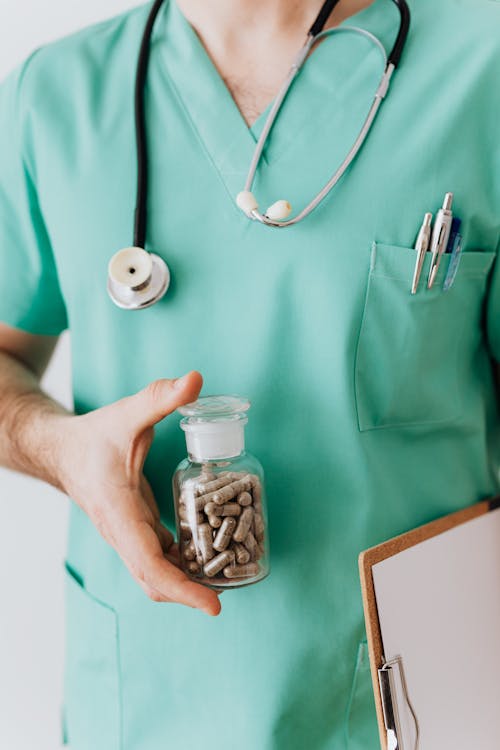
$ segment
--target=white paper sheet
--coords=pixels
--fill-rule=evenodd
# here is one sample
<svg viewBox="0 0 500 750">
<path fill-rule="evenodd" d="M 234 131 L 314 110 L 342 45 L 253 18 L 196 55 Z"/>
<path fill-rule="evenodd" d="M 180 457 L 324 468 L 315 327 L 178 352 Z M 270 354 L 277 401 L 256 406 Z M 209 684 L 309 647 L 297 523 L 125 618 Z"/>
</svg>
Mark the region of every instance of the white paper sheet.
<svg viewBox="0 0 500 750">
<path fill-rule="evenodd" d="M 500 508 L 391 557 L 372 567 L 385 658 L 402 657 L 410 699 L 417 715 L 420 728 L 420 750 L 498 750 L 500 746 Z M 404 704 L 400 709 L 404 727 L 403 736 L 404 750 L 414 750 L 414 721 Z"/>
</svg>

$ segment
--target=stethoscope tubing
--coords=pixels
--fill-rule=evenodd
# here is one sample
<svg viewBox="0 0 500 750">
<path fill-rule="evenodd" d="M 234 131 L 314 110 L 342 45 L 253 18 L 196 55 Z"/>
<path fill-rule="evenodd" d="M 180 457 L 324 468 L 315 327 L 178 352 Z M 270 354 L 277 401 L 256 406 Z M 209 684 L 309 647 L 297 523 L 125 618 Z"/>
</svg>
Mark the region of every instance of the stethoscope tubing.
<svg viewBox="0 0 500 750">
<path fill-rule="evenodd" d="M 276 228 L 284 228 L 298 223 L 309 215 L 327 196 L 340 180 L 358 154 L 370 131 L 389 86 L 394 69 L 394 65 L 389 65 L 385 50 L 380 41 L 371 33 L 363 29 L 348 26 L 320 32 L 314 37 L 309 37 L 293 64 L 291 69 L 286 79 L 274 101 L 256 146 L 245 184 L 244 190 L 251 191 L 263 150 L 281 107 L 309 53 L 317 42 L 326 37 L 335 34 L 354 32 L 363 35 L 375 44 L 382 54 L 384 63 L 384 71 L 374 96 L 372 104 L 361 128 L 351 148 L 343 161 L 329 180 L 314 198 L 295 216 L 288 220 L 275 221 L 255 209 L 251 213 L 252 218 L 268 226 L 272 226 Z"/>
<path fill-rule="evenodd" d="M 165 0 L 155 0 L 148 16 L 141 43 L 135 84 L 134 108 L 135 118 L 137 160 L 137 182 L 136 205 L 134 217 L 134 247 L 145 248 L 147 232 L 148 176 L 148 155 L 145 107 L 145 92 L 153 29 L 159 12 Z M 312 201 L 293 218 L 285 221 L 275 221 L 255 210 L 251 212 L 250 217 L 270 226 L 281 228 L 298 223 L 316 208 L 339 181 L 359 152 L 371 129 L 390 84 L 391 78 L 400 60 L 408 36 L 410 23 L 410 12 L 406 0 L 392 0 L 400 12 L 400 26 L 394 45 L 385 62 L 385 69 L 364 123 L 354 143 L 346 157 L 334 174 Z M 300 71 L 310 51 L 319 40 L 335 32 L 353 30 L 353 27 L 343 27 L 323 31 L 324 26 L 333 10 L 340 0 L 325 0 L 308 33 L 306 42 L 296 58 L 272 105 L 256 147 L 245 183 L 245 190 L 250 191 L 262 154 L 263 149 L 282 105 L 296 77 Z M 372 39 L 381 47 L 379 40 L 365 30 L 357 29 L 357 31 Z"/>
<path fill-rule="evenodd" d="M 354 160 L 365 142 L 379 112 L 381 105 L 387 94 L 393 74 L 400 60 L 408 36 L 410 23 L 410 12 L 406 0 L 392 0 L 399 10 L 400 16 L 399 30 L 391 52 L 387 55 L 381 42 L 372 34 L 366 30 L 350 26 L 343 26 L 324 31 L 323 27 L 339 0 L 326 0 L 310 30 L 305 43 L 296 58 L 271 108 L 256 146 L 245 183 L 244 191 L 251 194 L 253 184 L 265 145 L 283 103 L 314 45 L 320 40 L 335 33 L 354 32 L 364 36 L 377 46 L 382 53 L 384 61 L 384 70 L 366 118 L 354 142 L 344 160 L 321 190 L 317 194 L 299 213 L 290 219 L 275 220 L 255 208 L 247 214 L 249 218 L 275 228 L 283 228 L 295 225 L 308 216 L 328 195 L 338 183 Z"/>
<path fill-rule="evenodd" d="M 137 158 L 137 181 L 136 204 L 134 219 L 134 237 L 133 246 L 145 249 L 147 230 L 148 175 L 148 161 L 147 132 L 145 110 L 145 92 L 151 45 L 151 39 L 157 16 L 165 0 L 155 0 L 148 17 L 141 42 L 135 82 L 134 108 Z"/>
</svg>

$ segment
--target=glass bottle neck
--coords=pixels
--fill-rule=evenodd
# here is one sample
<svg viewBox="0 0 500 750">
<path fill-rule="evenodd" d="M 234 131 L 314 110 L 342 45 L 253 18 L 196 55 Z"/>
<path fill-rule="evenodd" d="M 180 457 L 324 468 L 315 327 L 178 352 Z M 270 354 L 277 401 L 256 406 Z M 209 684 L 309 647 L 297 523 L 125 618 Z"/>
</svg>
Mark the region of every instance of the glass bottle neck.
<svg viewBox="0 0 500 750">
<path fill-rule="evenodd" d="M 244 433 L 244 425 L 246 420 L 236 420 L 238 421 L 203 422 L 195 424 L 187 424 L 183 426 L 186 433 L 186 439 L 187 449 L 190 460 L 199 463 L 224 459 L 235 458 L 245 450 Z"/>
</svg>

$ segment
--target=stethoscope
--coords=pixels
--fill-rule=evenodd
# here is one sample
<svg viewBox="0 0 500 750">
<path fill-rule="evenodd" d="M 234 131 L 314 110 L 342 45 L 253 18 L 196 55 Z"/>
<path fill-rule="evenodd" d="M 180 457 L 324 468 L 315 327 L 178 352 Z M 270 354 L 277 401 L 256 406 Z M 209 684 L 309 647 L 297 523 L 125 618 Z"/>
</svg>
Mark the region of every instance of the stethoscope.
<svg viewBox="0 0 500 750">
<path fill-rule="evenodd" d="M 333 10 L 340 0 L 325 0 L 308 33 L 306 41 L 293 63 L 288 75 L 273 102 L 256 145 L 244 188 L 236 198 L 236 203 L 248 218 L 272 227 L 281 228 L 293 225 L 307 217 L 326 197 L 338 183 L 360 150 L 366 140 L 388 91 L 393 74 L 399 63 L 409 33 L 410 13 L 406 0 L 393 0 L 400 13 L 399 31 L 393 47 L 388 57 L 380 40 L 368 31 L 352 26 L 342 26 L 324 31 L 324 27 Z M 354 33 L 362 35 L 377 47 L 383 57 L 383 72 L 367 116 L 348 154 L 329 180 L 315 197 L 294 217 L 288 218 L 292 209 L 287 200 L 277 200 L 262 214 L 252 188 L 264 148 L 284 100 L 310 52 L 320 39 L 339 33 Z M 147 20 L 141 44 L 135 83 L 135 121 L 138 175 L 133 246 L 118 251 L 111 259 L 108 269 L 108 293 L 115 304 L 124 309 L 133 310 L 150 307 L 164 296 L 170 284 L 170 272 L 166 263 L 159 255 L 145 250 L 147 223 L 148 177 L 148 158 L 144 94 L 151 44 L 151 37 L 157 16 L 165 0 L 155 0 Z"/>
</svg>

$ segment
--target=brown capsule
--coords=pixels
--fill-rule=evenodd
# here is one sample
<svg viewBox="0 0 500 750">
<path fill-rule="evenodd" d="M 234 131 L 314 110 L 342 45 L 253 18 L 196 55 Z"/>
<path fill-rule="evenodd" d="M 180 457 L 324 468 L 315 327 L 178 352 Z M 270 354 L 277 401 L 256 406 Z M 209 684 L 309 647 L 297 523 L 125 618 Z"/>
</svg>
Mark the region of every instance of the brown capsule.
<svg viewBox="0 0 500 750">
<path fill-rule="evenodd" d="M 227 503 L 222 506 L 218 506 L 221 512 L 222 516 L 240 516 L 242 509 L 238 502 L 233 502 L 231 503 Z"/>
<path fill-rule="evenodd" d="M 204 483 L 215 480 L 217 476 L 212 470 L 211 464 L 203 464 L 201 470 L 199 481 Z"/>
<path fill-rule="evenodd" d="M 214 515 L 223 515 L 222 509 L 223 508 L 212 501 L 209 502 L 204 505 L 204 512 L 207 516 Z"/>
<path fill-rule="evenodd" d="M 181 520 L 187 522 L 192 526 L 197 525 L 204 522 L 204 517 L 201 512 L 193 511 L 189 509 L 184 505 L 179 506 L 179 516 Z"/>
<path fill-rule="evenodd" d="M 214 515 L 208 515 L 208 521 L 210 525 L 213 529 L 217 529 L 221 527 L 223 520 L 220 516 Z"/>
<path fill-rule="evenodd" d="M 207 503 L 206 502 L 206 497 L 208 496 L 200 496 L 196 498 L 196 510 L 199 511 L 204 512 L 204 508 Z"/>
<path fill-rule="evenodd" d="M 243 542 L 249 531 L 252 525 L 254 512 L 252 507 L 245 507 L 241 515 L 236 529 L 233 535 L 234 541 L 239 542 Z"/>
<path fill-rule="evenodd" d="M 253 500 L 255 505 L 260 505 L 262 498 L 262 485 L 260 479 L 257 475 L 251 475 L 252 479 L 252 492 Z"/>
<path fill-rule="evenodd" d="M 237 502 L 238 502 L 240 506 L 244 506 L 244 507 L 248 506 L 252 504 L 252 498 L 251 494 L 247 491 L 244 491 L 239 494 L 237 498 Z"/>
<path fill-rule="evenodd" d="M 232 565 L 225 567 L 223 572 L 225 577 L 230 579 L 239 578 L 247 578 L 252 577 L 258 574 L 260 569 L 258 564 L 254 562 L 252 562 L 242 565 Z"/>
<path fill-rule="evenodd" d="M 265 531 L 265 527 L 263 518 L 261 514 L 256 512 L 254 515 L 254 522 L 253 520 L 254 528 L 254 534 L 258 542 L 262 542 L 264 538 Z"/>
<path fill-rule="evenodd" d="M 189 543 L 183 546 L 182 554 L 184 559 L 188 561 L 193 561 L 196 557 L 196 550 L 192 539 Z"/>
<path fill-rule="evenodd" d="M 234 564 L 235 556 L 231 550 L 226 550 L 213 558 L 207 563 L 204 565 L 203 570 L 206 576 L 211 578 L 218 574 L 221 570 L 227 566 L 230 566 Z"/>
<path fill-rule="evenodd" d="M 208 562 L 214 555 L 212 540 L 212 530 L 209 524 L 206 523 L 199 526 L 197 531 L 198 545 L 201 556 L 204 564 Z"/>
<path fill-rule="evenodd" d="M 206 502 L 205 496 L 200 497 L 192 495 L 183 495 L 181 503 L 179 505 L 179 514 L 181 511 L 181 506 L 184 506 L 185 510 L 183 508 L 181 512 L 186 514 L 186 517 L 190 513 L 194 513 L 202 511 Z"/>
<path fill-rule="evenodd" d="M 195 489 L 195 495 L 205 496 L 225 486 L 233 481 L 238 477 L 231 472 L 221 474 L 214 480 L 207 482 L 198 482 Z"/>
<path fill-rule="evenodd" d="M 195 561 L 189 561 L 186 566 L 187 571 L 192 574 L 196 574 L 200 573 L 200 565 Z"/>
<path fill-rule="evenodd" d="M 225 518 L 213 543 L 213 548 L 218 551 L 221 552 L 227 548 L 230 542 L 237 523 L 235 519 L 231 517 Z"/>
<path fill-rule="evenodd" d="M 234 481 L 213 493 L 210 499 L 211 499 L 218 504 L 221 505 L 229 501 L 238 496 L 241 492 L 249 490 L 252 486 L 251 476 L 247 474 L 236 481 Z"/>
<path fill-rule="evenodd" d="M 235 553 L 237 564 L 245 564 L 250 562 L 250 554 L 246 548 L 241 544 L 237 542 L 233 544 L 233 549 Z"/>
<path fill-rule="evenodd" d="M 252 532 L 250 530 L 243 542 L 244 545 L 250 554 L 251 561 L 255 561 L 258 557 L 258 544 Z"/>
<path fill-rule="evenodd" d="M 192 535 L 191 527 L 190 524 L 185 521 L 181 520 L 179 525 L 180 529 L 180 535 L 181 539 L 187 540 L 191 539 Z"/>
</svg>

